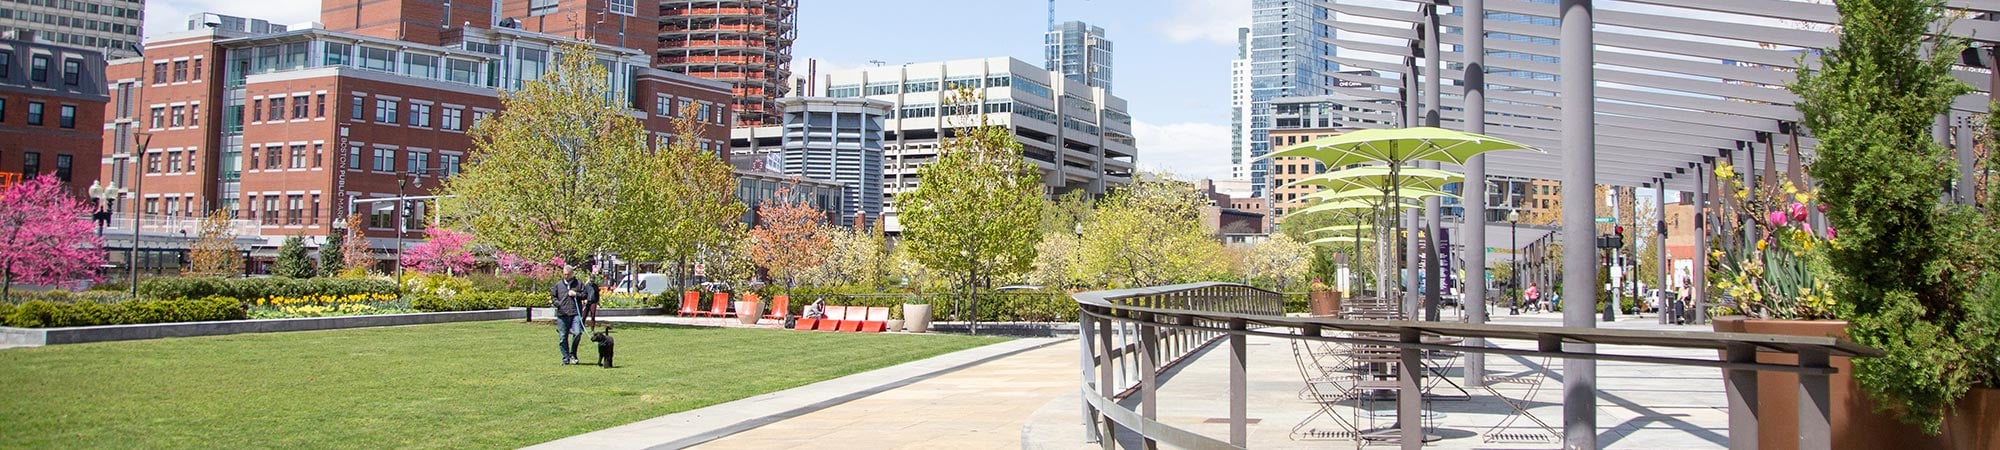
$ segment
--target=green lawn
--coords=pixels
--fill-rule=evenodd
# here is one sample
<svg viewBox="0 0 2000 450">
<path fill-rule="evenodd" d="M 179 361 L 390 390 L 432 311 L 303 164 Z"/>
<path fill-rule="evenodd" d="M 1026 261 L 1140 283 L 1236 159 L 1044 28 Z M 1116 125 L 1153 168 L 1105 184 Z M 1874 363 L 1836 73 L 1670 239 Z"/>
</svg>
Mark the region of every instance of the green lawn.
<svg viewBox="0 0 2000 450">
<path fill-rule="evenodd" d="M 1003 339 L 965 336 L 848 334 L 634 325 L 617 329 L 617 369 L 559 365 L 555 331 L 549 323 L 481 322 L 400 327 L 150 340 L 0 350 L 0 448 L 514 448 L 996 342 Z M 595 347 L 586 340 L 580 354 L 594 361 Z"/>
</svg>

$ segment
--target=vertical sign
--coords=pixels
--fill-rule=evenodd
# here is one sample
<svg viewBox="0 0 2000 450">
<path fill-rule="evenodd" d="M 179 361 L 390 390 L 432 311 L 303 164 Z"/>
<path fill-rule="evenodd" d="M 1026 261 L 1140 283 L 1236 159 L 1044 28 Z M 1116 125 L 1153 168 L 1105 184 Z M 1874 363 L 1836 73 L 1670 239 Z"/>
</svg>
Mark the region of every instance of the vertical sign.
<svg viewBox="0 0 2000 450">
<path fill-rule="evenodd" d="M 1445 227 L 1439 227 L 1438 254 L 1442 255 L 1440 262 L 1440 292 L 1452 292 L 1454 279 L 1453 262 L 1454 258 L 1450 257 L 1452 247 L 1450 239 L 1450 229 Z"/>
</svg>

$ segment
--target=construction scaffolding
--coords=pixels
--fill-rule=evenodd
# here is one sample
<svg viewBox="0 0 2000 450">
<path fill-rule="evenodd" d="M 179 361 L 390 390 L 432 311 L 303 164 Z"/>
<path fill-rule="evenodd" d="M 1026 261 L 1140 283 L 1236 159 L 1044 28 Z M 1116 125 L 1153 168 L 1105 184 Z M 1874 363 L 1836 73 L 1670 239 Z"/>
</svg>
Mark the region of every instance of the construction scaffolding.
<svg viewBox="0 0 2000 450">
<path fill-rule="evenodd" d="M 660 38 L 654 66 L 660 69 L 731 84 L 734 95 L 737 126 L 777 125 L 780 119 L 776 100 L 789 92 L 791 47 L 795 38 L 797 0 L 707 0 L 703 1 L 661 1 Z"/>
</svg>

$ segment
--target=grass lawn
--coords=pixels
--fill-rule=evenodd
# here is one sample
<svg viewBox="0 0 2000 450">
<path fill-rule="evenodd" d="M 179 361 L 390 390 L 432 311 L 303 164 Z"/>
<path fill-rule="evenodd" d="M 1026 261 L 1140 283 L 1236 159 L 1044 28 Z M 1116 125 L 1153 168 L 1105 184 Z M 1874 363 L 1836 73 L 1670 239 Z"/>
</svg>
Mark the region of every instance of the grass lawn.
<svg viewBox="0 0 2000 450">
<path fill-rule="evenodd" d="M 553 325 L 502 321 L 83 344 L 0 350 L 0 448 L 514 448 L 1001 341 L 992 337 L 810 333 L 771 330 L 619 325 L 616 369 L 560 365 Z M 586 340 L 579 353 L 587 361 L 595 359 L 594 344 Z"/>
</svg>

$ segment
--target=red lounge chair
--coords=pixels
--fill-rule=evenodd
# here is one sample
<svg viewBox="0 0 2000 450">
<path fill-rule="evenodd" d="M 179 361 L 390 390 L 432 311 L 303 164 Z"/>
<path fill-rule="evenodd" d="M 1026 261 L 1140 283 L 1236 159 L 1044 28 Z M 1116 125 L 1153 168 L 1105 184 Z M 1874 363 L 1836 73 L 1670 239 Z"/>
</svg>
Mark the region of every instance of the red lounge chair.
<svg viewBox="0 0 2000 450">
<path fill-rule="evenodd" d="M 769 311 L 764 314 L 763 318 L 782 320 L 788 313 L 789 304 L 788 303 L 788 296 L 783 295 L 774 296 L 772 304 Z"/>
<path fill-rule="evenodd" d="M 847 318 L 840 323 L 838 331 L 845 332 L 857 332 L 861 331 L 863 323 L 867 316 L 867 307 L 851 306 L 848 309 Z"/>
<path fill-rule="evenodd" d="M 821 331 L 839 331 L 839 327 L 845 316 L 847 307 L 841 306 L 828 306 L 826 309 L 826 319 L 819 320 L 814 330 Z"/>
<path fill-rule="evenodd" d="M 719 318 L 728 317 L 729 303 L 729 294 L 725 292 L 717 292 L 712 296 L 710 309 L 701 315 Z"/>
<path fill-rule="evenodd" d="M 870 333 L 877 333 L 885 331 L 887 326 L 887 321 L 889 317 L 890 308 L 886 307 L 869 307 L 866 311 L 866 315 L 865 320 L 861 322 L 859 331 Z"/>
<path fill-rule="evenodd" d="M 683 317 L 697 315 L 702 312 L 699 307 L 700 297 L 700 292 L 685 292 L 678 315 Z"/>
<path fill-rule="evenodd" d="M 792 329 L 802 331 L 812 331 L 822 319 L 804 318 L 799 318 Z"/>
</svg>

